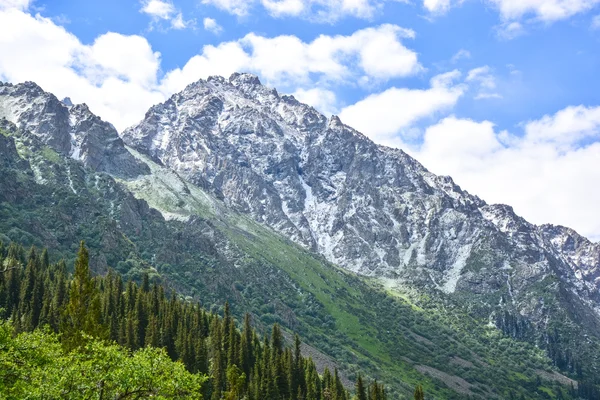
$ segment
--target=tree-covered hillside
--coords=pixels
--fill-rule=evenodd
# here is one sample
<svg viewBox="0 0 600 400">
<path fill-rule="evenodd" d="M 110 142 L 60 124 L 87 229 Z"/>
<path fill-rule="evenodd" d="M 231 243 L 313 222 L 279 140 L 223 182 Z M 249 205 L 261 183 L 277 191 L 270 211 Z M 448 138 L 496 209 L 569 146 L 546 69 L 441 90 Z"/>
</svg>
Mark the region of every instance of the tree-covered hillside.
<svg viewBox="0 0 600 400">
<path fill-rule="evenodd" d="M 219 199 L 147 160 L 151 174 L 137 181 L 117 180 L 109 175 L 84 168 L 80 163 L 58 154 L 26 133 L 13 129 L 0 136 L 0 240 L 50 248 L 49 263 L 54 264 L 65 258 L 67 266 L 72 266 L 80 238 L 84 239 L 90 250 L 90 267 L 102 275 L 112 267 L 125 278 L 143 282 L 144 275 L 194 302 L 201 301 L 206 309 L 223 314 L 222 305 L 228 300 L 231 314 L 242 321 L 245 313 L 250 313 L 256 329 L 265 334 L 274 323 L 300 334 L 306 344 L 303 348 L 320 367 L 338 368 L 340 379 L 350 388 L 362 372 L 368 381 L 376 379 L 385 383 L 391 398 L 412 398 L 415 385 L 422 383 L 425 391 L 432 399 L 462 399 L 466 396 L 477 399 L 521 397 L 539 399 L 568 398 L 571 384 L 592 377 L 592 362 L 583 364 L 582 377 L 571 371 L 560 372 L 541 349 L 488 325 L 488 319 L 473 318 L 467 309 L 449 300 L 429 297 L 426 293 L 405 296 L 341 270 L 256 222 L 225 207 Z M 572 353 L 594 360 L 598 353 L 580 348 Z M 592 341 L 580 345 L 593 346 Z"/>
<path fill-rule="evenodd" d="M 271 334 L 260 340 L 247 314 L 240 332 L 226 304 L 222 318 L 203 309 L 200 305 L 179 299 L 174 292 L 167 295 L 163 287 L 149 282 L 147 274 L 140 286 L 131 281 L 124 284 L 119 274 L 110 273 L 102 277 L 92 278 L 89 269 L 89 255 L 82 242 L 72 278 L 67 273 L 64 262 L 51 264 L 46 250 L 39 254 L 32 248 L 26 257 L 23 248 L 13 244 L 6 251 L 0 243 L 0 310 L 9 321 L 0 324 L 0 394 L 8 398 L 86 398 L 92 395 L 99 398 L 199 398 L 222 399 L 347 400 L 349 396 L 336 370 L 332 373 L 326 368 L 320 376 L 314 362 L 302 356 L 299 336 L 294 337 L 293 349 L 286 346 L 280 327 L 274 324 Z M 358 394 L 368 394 L 368 400 L 386 400 L 385 389 L 374 381 L 367 390 L 360 376 L 357 382 Z"/>
</svg>

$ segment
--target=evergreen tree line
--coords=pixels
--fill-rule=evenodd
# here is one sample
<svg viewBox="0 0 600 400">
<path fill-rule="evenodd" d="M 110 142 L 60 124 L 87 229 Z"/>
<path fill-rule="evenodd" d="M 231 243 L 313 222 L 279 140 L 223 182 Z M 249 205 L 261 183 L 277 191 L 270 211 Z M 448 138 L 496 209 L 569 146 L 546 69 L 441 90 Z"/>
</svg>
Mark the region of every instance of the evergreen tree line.
<svg viewBox="0 0 600 400">
<path fill-rule="evenodd" d="M 202 385 L 202 395 L 213 400 L 225 399 L 340 400 L 350 400 L 350 394 L 344 387 L 337 369 L 332 372 L 326 367 L 322 375 L 318 374 L 314 361 L 302 356 L 300 338 L 296 334 L 292 348 L 285 346 L 281 328 L 275 324 L 270 334 L 261 339 L 251 325 L 250 316 L 246 315 L 240 330 L 237 326 L 226 302 L 223 317 L 205 310 L 199 305 L 179 299 L 174 292 L 166 293 L 163 286 L 150 283 L 147 275 L 139 285 L 132 281 L 124 282 L 119 274 L 111 272 L 104 276 L 91 277 L 88 252 L 82 241 L 75 264 L 73 276 L 69 276 L 65 262 L 50 263 L 47 250 L 40 252 L 33 248 L 27 252 L 22 246 L 12 243 L 6 248 L 0 242 L 0 319 L 10 319 L 16 333 L 33 331 L 40 327 L 46 327 L 60 335 L 61 344 L 66 351 L 80 351 L 93 338 L 115 343 L 133 351 L 148 348 L 163 348 L 170 358 L 181 362 L 190 373 L 209 377 Z M 387 398 L 384 386 L 375 381 L 367 384 L 359 374 L 356 384 L 354 398 L 358 400 L 383 400 Z"/>
<path fill-rule="evenodd" d="M 548 356 L 552 361 L 555 366 L 564 371 L 567 371 L 572 374 L 576 374 L 580 380 L 583 376 L 582 366 L 579 360 L 575 358 L 570 348 L 561 343 L 561 337 L 555 327 L 552 331 L 546 332 L 538 342 L 538 346 L 545 349 Z M 519 315 L 516 315 L 505 310 L 497 314 L 496 319 L 496 326 L 507 336 L 520 340 L 533 340 L 533 328 L 529 322 Z"/>
</svg>

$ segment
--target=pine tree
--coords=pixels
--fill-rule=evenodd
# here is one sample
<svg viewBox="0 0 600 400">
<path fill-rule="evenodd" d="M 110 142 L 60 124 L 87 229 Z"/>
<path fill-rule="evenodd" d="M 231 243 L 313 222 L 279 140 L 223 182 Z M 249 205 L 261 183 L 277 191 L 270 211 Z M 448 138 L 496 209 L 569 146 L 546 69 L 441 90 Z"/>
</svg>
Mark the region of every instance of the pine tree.
<svg viewBox="0 0 600 400">
<path fill-rule="evenodd" d="M 425 399 L 423 389 L 421 385 L 417 385 L 416 389 L 415 387 L 414 398 L 416 400 L 423 400 Z"/>
<path fill-rule="evenodd" d="M 369 400 L 386 400 L 387 398 L 384 387 L 377 382 L 377 380 L 374 380 L 369 387 Z"/>
<path fill-rule="evenodd" d="M 81 346 L 84 342 L 84 333 L 93 337 L 102 337 L 103 328 L 100 324 L 100 305 L 97 290 L 91 276 L 89 269 L 89 254 L 82 240 L 75 264 L 75 270 L 69 293 L 69 301 L 64 313 L 62 330 L 63 332 L 63 343 L 67 349 L 71 349 Z"/>
<path fill-rule="evenodd" d="M 294 337 L 294 356 L 292 368 L 292 378 L 291 382 L 293 393 L 300 393 L 303 397 L 307 390 L 306 385 L 304 362 L 301 352 L 301 344 L 300 337 L 296 334 Z"/>
<path fill-rule="evenodd" d="M 359 374 L 355 385 L 356 393 L 355 399 L 358 400 L 367 400 L 366 388 L 363 381 L 361 374 Z"/>
<path fill-rule="evenodd" d="M 302 357 L 300 337 L 295 334 L 293 347 L 285 347 L 282 329 L 276 323 L 262 345 L 255 330 L 251 327 L 249 315 L 245 315 L 242 332 L 238 331 L 227 302 L 223 318 L 203 311 L 199 304 L 195 304 L 179 299 L 174 292 L 168 297 L 163 287 L 156 284 L 151 286 L 146 278 L 139 285 L 131 281 L 124 285 L 120 275 L 110 272 L 104 277 L 92 278 L 89 268 L 89 255 L 82 241 L 77 257 L 73 277 L 68 277 L 65 263 L 50 264 L 47 251 L 38 256 L 34 248 L 29 253 L 25 269 L 15 268 L 0 275 L 0 306 L 11 304 L 10 312 L 16 329 L 32 330 L 46 323 L 62 335 L 64 348 L 72 351 L 89 344 L 88 337 L 109 338 L 132 350 L 144 347 L 163 347 L 172 360 L 180 360 L 190 373 L 211 374 L 211 385 L 205 385 L 202 396 L 216 400 L 244 398 L 250 400 L 278 399 L 285 400 L 348 400 L 348 393 L 343 386 L 337 369 L 334 376 L 326 368 L 321 381 L 313 361 Z M 24 249 L 12 244 L 6 257 L 0 248 L 0 258 L 5 257 L 4 265 L 19 265 L 25 261 Z M 368 390 L 368 400 L 380 400 L 384 389 L 375 382 Z M 357 395 L 362 400 L 366 388 L 363 381 Z"/>
<path fill-rule="evenodd" d="M 212 383 L 212 391 L 211 400 L 218 400 L 221 398 L 221 394 L 225 384 L 225 358 L 223 352 L 222 343 L 223 341 L 221 332 L 222 326 L 217 319 L 214 319 L 211 329 L 211 343 L 212 363 L 211 367 Z"/>
<path fill-rule="evenodd" d="M 246 377 L 243 371 L 236 365 L 230 365 L 227 369 L 226 373 L 227 381 L 227 386 L 228 390 L 225 394 L 225 400 L 239 400 L 243 398 L 245 391 Z"/>
<path fill-rule="evenodd" d="M 240 348 L 240 359 L 241 367 L 248 380 L 250 378 L 251 370 L 253 363 L 254 363 L 253 346 L 252 329 L 250 323 L 250 318 L 249 314 L 245 314 L 241 341 Z"/>
</svg>

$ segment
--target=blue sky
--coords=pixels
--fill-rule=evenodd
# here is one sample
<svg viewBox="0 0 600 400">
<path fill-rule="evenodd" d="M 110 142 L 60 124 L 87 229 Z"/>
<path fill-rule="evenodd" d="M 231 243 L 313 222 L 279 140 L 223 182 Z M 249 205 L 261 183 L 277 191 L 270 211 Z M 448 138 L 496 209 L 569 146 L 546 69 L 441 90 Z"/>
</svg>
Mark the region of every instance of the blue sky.
<svg viewBox="0 0 600 400">
<path fill-rule="evenodd" d="M 0 79 L 13 82 L 33 80 L 60 97 L 69 96 L 76 102 L 87 102 L 93 110 L 121 130 L 141 119 L 146 109 L 199 78 L 238 71 L 256 72 L 263 82 L 312 105 L 327 114 L 340 114 L 342 121 L 362 131 L 378 143 L 402 148 L 436 173 L 452 176 L 458 184 L 489 202 L 508 203 L 534 223 L 549 222 L 571 226 L 595 240 L 600 239 L 600 119 L 600 0 L 149 0 L 60 1 L 54 0 L 0 0 L 0 53 Z"/>
<path fill-rule="evenodd" d="M 202 52 L 202 46 L 236 40 L 251 32 L 267 37 L 293 35 L 308 43 L 320 35 L 349 35 L 358 30 L 387 23 L 415 30 L 416 38 L 406 42 L 406 46 L 416 52 L 426 71 L 417 75 L 386 80 L 370 90 L 350 87 L 339 88 L 340 101 L 345 104 L 352 104 L 371 92 L 395 85 L 410 88 L 426 87 L 430 76 L 455 68 L 466 70 L 486 65 L 492 68 L 497 84 L 496 92 L 503 97 L 480 102 L 466 96 L 457 104 L 454 112 L 457 116 L 493 120 L 501 129 L 507 129 L 525 120 L 557 111 L 568 104 L 600 104 L 600 82 L 596 77 L 600 67 L 600 29 L 593 29 L 594 8 L 562 20 L 548 22 L 538 21 L 522 22 L 526 27 L 520 36 L 511 40 L 503 39 L 501 27 L 503 19 L 495 6 L 481 1 L 468 1 L 441 14 L 430 13 L 419 3 L 387 2 L 370 17 L 343 16 L 334 22 L 328 21 L 316 23 L 308 17 L 287 16 L 274 18 L 258 6 L 248 15 L 240 17 L 196 0 L 183 0 L 170 3 L 182 14 L 184 21 L 191 21 L 188 29 L 172 29 L 167 19 L 154 23 L 149 15 L 140 11 L 144 5 L 137 1 L 117 1 L 111 0 L 99 2 L 41 1 L 32 3 L 45 16 L 52 17 L 73 33 L 85 44 L 91 44 L 99 36 L 109 31 L 146 37 L 154 50 L 161 53 L 161 65 L 163 72 L 182 66 L 193 56 Z M 202 28 L 204 18 L 213 18 L 223 30 L 217 35 Z M 452 59 L 461 49 L 470 52 L 470 58 L 464 57 L 453 63 Z M 530 12 L 524 16 L 523 21 L 534 19 L 535 15 Z"/>
</svg>

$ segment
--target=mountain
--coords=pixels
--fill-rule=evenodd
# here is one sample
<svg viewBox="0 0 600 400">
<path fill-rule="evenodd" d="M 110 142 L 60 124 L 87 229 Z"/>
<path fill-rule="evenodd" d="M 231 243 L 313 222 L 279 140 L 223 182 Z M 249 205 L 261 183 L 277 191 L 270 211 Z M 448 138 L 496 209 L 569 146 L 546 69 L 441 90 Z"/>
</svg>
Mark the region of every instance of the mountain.
<svg viewBox="0 0 600 400">
<path fill-rule="evenodd" d="M 189 180 L 218 194 L 230 206 L 245 213 L 348 270 L 367 276 L 412 279 L 418 275 L 448 294 L 463 289 L 470 291 L 469 280 L 478 276 L 469 269 L 479 253 L 486 252 L 494 240 L 503 241 L 504 251 L 491 262 L 491 270 L 518 269 L 517 265 L 537 264 L 536 271 L 541 272 L 551 269 L 556 257 L 565 271 L 580 269 L 579 259 L 567 257 L 543 235 L 543 231 L 518 217 L 509 206 L 490 205 L 460 189 L 449 177 L 435 176 L 401 150 L 379 146 L 335 117 L 328 119 L 312 108 L 262 85 L 255 75 L 235 74 L 228 80 L 217 76 L 194 83 L 162 104 L 152 107 L 140 124 L 125 131 L 122 136 L 128 145 L 160 162 Z M 594 291 L 593 280 L 583 279 L 584 290 Z"/>
<path fill-rule="evenodd" d="M 0 239 L 51 247 L 60 255 L 68 258 L 81 238 L 87 240 L 96 272 L 112 267 L 135 279 L 148 272 L 189 296 L 201 296 L 210 308 L 230 299 L 234 313 L 253 312 L 259 325 L 277 322 L 302 333 L 319 359 L 339 366 L 351 379 L 359 367 L 389 384 L 393 394 L 408 394 L 419 381 L 434 398 L 499 398 L 526 393 L 531 398 L 546 398 L 544 393 L 567 395 L 569 385 L 594 385 L 599 365 L 600 318 L 597 281 L 598 247 L 567 228 L 531 225 L 504 205 L 490 205 L 460 189 L 450 178 L 435 176 L 402 151 L 379 146 L 335 117 L 327 118 L 310 107 L 266 87 L 250 74 L 234 74 L 228 79 L 213 77 L 197 82 L 148 111 L 142 122 L 120 134 L 82 105 L 61 102 L 32 83 L 0 86 L 0 221 Z"/>
<path fill-rule="evenodd" d="M 329 261 L 360 275 L 384 279 L 389 285 L 414 284 L 457 297 L 468 296 L 484 314 L 491 315 L 499 303 L 536 323 L 545 325 L 548 316 L 556 310 L 539 300 L 539 283 L 558 276 L 557 284 L 542 285 L 563 306 L 579 303 L 581 308 L 573 319 L 600 334 L 599 260 L 597 247 L 588 242 L 584 257 L 579 250 L 568 250 L 548 227 L 538 227 L 517 216 L 509 206 L 489 204 L 462 190 L 448 177 L 436 176 L 402 151 L 378 145 L 334 116 L 328 119 L 312 108 L 261 84 L 255 75 L 235 74 L 228 79 L 214 77 L 196 82 L 164 103 L 151 108 L 141 123 L 122 133 L 125 143 L 180 174 L 184 178 L 212 191 L 223 199 L 226 204 L 283 234 L 295 242 L 321 254 Z"/>
<path fill-rule="evenodd" d="M 148 171 L 144 165 L 135 160 L 125 149 L 116 129 L 109 123 L 103 121 L 92 113 L 86 105 L 82 104 L 74 106 L 68 98 L 61 102 L 54 96 L 45 92 L 33 82 L 26 82 L 20 85 L 5 84 L 0 82 L 0 118 L 13 123 L 20 129 L 29 132 L 42 142 L 61 154 L 66 155 L 75 160 L 80 160 L 86 167 L 116 175 L 125 174 L 134 176 Z"/>
</svg>

